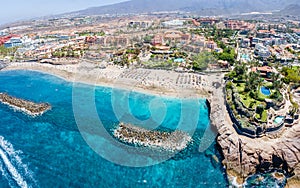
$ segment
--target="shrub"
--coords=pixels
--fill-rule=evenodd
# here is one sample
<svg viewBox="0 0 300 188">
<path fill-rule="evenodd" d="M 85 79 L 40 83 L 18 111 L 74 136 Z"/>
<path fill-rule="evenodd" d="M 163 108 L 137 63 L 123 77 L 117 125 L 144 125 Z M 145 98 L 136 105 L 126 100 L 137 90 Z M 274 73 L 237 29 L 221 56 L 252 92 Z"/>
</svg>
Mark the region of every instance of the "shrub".
<svg viewBox="0 0 300 188">
<path fill-rule="evenodd" d="M 227 81 L 226 88 L 227 89 L 232 89 L 232 85 L 233 85 L 231 81 L 229 81 L 228 83 Z"/>
<path fill-rule="evenodd" d="M 264 107 L 262 105 L 258 105 L 256 108 L 256 113 L 260 115 L 260 118 L 264 110 Z"/>
<path fill-rule="evenodd" d="M 253 108 L 253 107 L 255 103 L 256 102 L 251 101 L 249 105 L 249 108 Z"/>
<path fill-rule="evenodd" d="M 249 96 L 254 99 L 255 99 L 257 94 L 255 92 L 251 91 L 250 90 Z"/>
</svg>

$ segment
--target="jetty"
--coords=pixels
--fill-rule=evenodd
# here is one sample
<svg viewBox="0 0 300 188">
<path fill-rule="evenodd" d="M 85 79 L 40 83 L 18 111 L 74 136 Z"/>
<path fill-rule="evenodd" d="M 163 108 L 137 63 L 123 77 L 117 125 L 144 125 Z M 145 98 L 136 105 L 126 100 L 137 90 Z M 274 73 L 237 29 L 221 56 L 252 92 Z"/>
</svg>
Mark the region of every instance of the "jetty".
<svg viewBox="0 0 300 188">
<path fill-rule="evenodd" d="M 51 105 L 48 103 L 34 103 L 34 102 L 18 98 L 11 96 L 5 93 L 0 93 L 0 101 L 1 103 L 9 106 L 19 111 L 21 111 L 29 115 L 34 116 L 42 115 L 46 111 L 51 109 Z"/>
<path fill-rule="evenodd" d="M 148 130 L 134 125 L 122 123 L 120 123 L 116 129 L 114 131 L 114 136 L 123 142 L 140 146 L 156 148 L 158 148 L 171 151 L 180 151 L 185 149 L 192 140 L 192 137 L 187 133 L 183 131 L 179 130 L 177 130 L 173 132 L 167 132 L 155 130 Z"/>
</svg>

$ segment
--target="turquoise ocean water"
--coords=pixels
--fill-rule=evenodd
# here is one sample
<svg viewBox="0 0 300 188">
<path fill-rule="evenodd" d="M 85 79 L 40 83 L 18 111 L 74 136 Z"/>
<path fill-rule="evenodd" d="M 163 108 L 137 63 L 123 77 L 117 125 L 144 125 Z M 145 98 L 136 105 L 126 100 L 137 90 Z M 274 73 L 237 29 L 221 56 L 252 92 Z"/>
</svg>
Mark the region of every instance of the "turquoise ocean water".
<svg viewBox="0 0 300 188">
<path fill-rule="evenodd" d="M 193 138 L 194 142 L 189 145 L 187 149 L 177 154 L 169 159 L 158 164 L 145 167 L 127 167 L 109 161 L 90 148 L 81 135 L 75 120 L 72 102 L 73 83 L 67 82 L 59 78 L 49 75 L 31 71 L 9 71 L 0 73 L 0 92 L 6 92 L 14 96 L 38 102 L 49 102 L 53 108 L 42 116 L 33 118 L 0 104 L 0 187 L 114 187 L 229 187 L 221 164 L 211 157 L 215 155 L 221 159 L 214 142 L 204 154 L 198 151 L 200 139 L 209 125 L 208 110 L 204 99 L 198 99 L 200 109 L 192 112 L 191 116 L 197 116 L 197 122 Z M 193 101 L 170 98 L 163 98 L 132 92 L 127 98 L 122 96 L 125 91 L 102 87 L 95 87 L 79 84 L 76 89 L 77 97 L 82 103 L 79 107 L 80 116 L 86 119 L 87 126 L 83 127 L 85 138 L 89 140 L 94 140 L 99 150 L 106 155 L 114 155 L 120 159 L 135 161 L 137 157 L 133 156 L 129 158 L 118 151 L 114 152 L 114 145 L 100 134 L 93 130 L 91 112 L 91 107 L 83 105 L 87 93 L 94 90 L 94 102 L 98 116 L 107 132 L 111 134 L 113 129 L 120 120 L 120 116 L 116 114 L 115 104 L 123 104 L 124 100 L 128 101 L 130 112 L 136 119 L 144 121 L 157 114 L 164 114 L 163 119 L 155 120 L 162 123 L 158 130 L 172 131 L 176 129 L 179 123 L 184 131 L 185 122 L 189 122 L 189 115 L 182 120 L 182 108 L 189 109 L 189 105 L 193 105 Z M 157 150 L 150 151 L 153 155 L 143 156 L 142 160 L 155 161 L 160 154 Z M 121 120 L 135 123 L 132 119 L 128 118 L 124 113 Z M 116 99 L 112 102 L 112 91 Z M 163 108 L 159 105 L 162 100 L 164 104 Z"/>
</svg>

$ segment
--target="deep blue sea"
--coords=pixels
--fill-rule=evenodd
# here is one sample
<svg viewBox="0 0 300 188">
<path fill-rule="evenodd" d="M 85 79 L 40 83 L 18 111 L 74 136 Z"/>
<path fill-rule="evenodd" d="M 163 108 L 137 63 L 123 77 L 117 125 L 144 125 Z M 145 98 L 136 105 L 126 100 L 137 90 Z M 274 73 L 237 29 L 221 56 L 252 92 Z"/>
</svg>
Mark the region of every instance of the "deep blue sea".
<svg viewBox="0 0 300 188">
<path fill-rule="evenodd" d="M 13 96 L 38 102 L 47 102 L 52 105 L 52 109 L 41 116 L 34 118 L 1 104 L 0 106 L 0 187 L 90 187 L 186 187 L 200 187 L 219 188 L 228 186 L 224 170 L 220 162 L 221 160 L 214 141 L 204 153 L 198 151 L 200 141 L 209 124 L 208 110 L 204 99 L 191 100 L 182 100 L 174 98 L 160 97 L 104 87 L 97 87 L 71 83 L 54 76 L 32 71 L 1 71 L 0 76 L 0 92 L 6 92 Z M 158 149 L 140 148 L 136 151 L 134 146 L 123 147 L 119 148 L 118 144 L 125 145 L 112 138 L 112 132 L 119 121 L 123 121 L 159 130 L 170 131 L 181 129 L 193 134 L 193 142 L 182 152 L 170 155 Z M 170 157 L 164 159 L 165 155 Z"/>
</svg>

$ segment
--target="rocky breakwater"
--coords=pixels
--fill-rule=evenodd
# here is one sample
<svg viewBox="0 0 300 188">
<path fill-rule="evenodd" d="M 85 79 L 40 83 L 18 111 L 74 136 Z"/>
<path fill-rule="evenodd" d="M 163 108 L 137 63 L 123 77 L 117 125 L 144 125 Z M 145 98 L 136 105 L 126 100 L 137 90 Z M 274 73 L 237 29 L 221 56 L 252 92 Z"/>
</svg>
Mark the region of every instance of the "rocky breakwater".
<svg viewBox="0 0 300 188">
<path fill-rule="evenodd" d="M 6 105 L 10 106 L 15 109 L 23 112 L 29 115 L 34 116 L 40 115 L 47 111 L 47 110 L 51 109 L 51 105 L 47 103 L 36 103 L 26 100 L 13 97 L 5 93 L 0 93 L 0 102 Z"/>
<path fill-rule="evenodd" d="M 282 133 L 277 136 L 257 138 L 251 138 L 238 134 L 234 128 L 224 104 L 224 97 L 222 89 L 218 88 L 215 88 L 212 96 L 209 100 L 211 108 L 210 114 L 211 124 L 218 129 L 218 133 L 217 142 L 224 157 L 223 163 L 226 169 L 229 180 L 241 186 L 249 176 L 261 172 L 266 172 L 272 170 L 279 170 L 285 173 L 288 178 L 286 187 L 300 187 L 300 125 L 296 125 L 291 128 L 285 129 Z"/>
<path fill-rule="evenodd" d="M 166 132 L 154 130 L 149 130 L 136 126 L 130 124 L 120 123 L 116 129 L 114 131 L 114 136 L 120 140 L 126 143 L 134 144 L 135 145 L 148 147 L 159 148 L 171 151 L 180 151 L 186 148 L 187 146 L 192 140 L 191 136 L 183 131 L 177 130 L 173 132 Z"/>
</svg>

